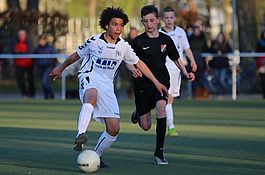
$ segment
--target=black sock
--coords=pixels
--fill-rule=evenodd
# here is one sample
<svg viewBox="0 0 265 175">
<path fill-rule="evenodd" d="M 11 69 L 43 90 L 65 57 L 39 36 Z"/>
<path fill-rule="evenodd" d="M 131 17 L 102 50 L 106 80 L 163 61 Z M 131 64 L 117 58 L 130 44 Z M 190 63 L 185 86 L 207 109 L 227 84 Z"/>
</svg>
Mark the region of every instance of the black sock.
<svg viewBox="0 0 265 175">
<path fill-rule="evenodd" d="M 160 158 L 164 158 L 163 155 L 163 151 L 165 138 L 166 126 L 166 117 L 164 118 L 157 118 L 156 135 L 156 148 L 155 153 L 154 155 Z"/>
</svg>

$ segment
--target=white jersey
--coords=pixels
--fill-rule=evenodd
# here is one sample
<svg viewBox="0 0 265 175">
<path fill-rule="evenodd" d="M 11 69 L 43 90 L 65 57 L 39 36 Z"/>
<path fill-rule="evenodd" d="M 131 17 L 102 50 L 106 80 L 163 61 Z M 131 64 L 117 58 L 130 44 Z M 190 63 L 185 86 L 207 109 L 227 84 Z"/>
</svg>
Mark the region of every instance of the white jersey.
<svg viewBox="0 0 265 175">
<path fill-rule="evenodd" d="M 78 73 L 79 81 L 79 93 L 80 99 L 82 103 L 87 89 L 93 88 L 97 88 L 97 101 L 94 110 L 93 114 L 93 118 L 102 123 L 104 123 L 104 118 L 120 118 L 119 108 L 116 96 L 114 92 L 114 87 L 113 83 L 114 77 L 119 66 L 123 60 L 129 64 L 136 64 L 139 60 L 135 53 L 131 47 L 127 42 L 120 38 L 119 38 L 115 44 L 111 44 L 106 41 L 103 34 L 92 36 L 89 40 L 88 40 L 82 45 L 77 48 L 77 53 L 83 60 L 80 69 Z"/>
<path fill-rule="evenodd" d="M 161 29 L 159 30 L 165 33 L 169 36 L 170 36 L 172 40 L 173 40 L 176 47 L 179 53 L 181 59 L 184 61 L 184 50 L 191 47 L 190 46 L 185 32 L 181 27 L 175 26 L 174 30 L 170 32 L 167 32 L 163 29 Z M 166 65 L 168 69 L 176 69 L 177 67 L 174 62 L 167 57 L 166 61 Z"/>
<path fill-rule="evenodd" d="M 85 76 L 89 75 L 89 77 L 95 80 L 106 82 L 113 82 L 116 72 L 119 66 L 123 60 L 129 64 L 136 64 L 139 60 L 135 53 L 131 47 L 127 42 L 120 38 L 118 40 L 115 44 L 111 44 L 106 41 L 103 34 L 99 34 L 92 37 L 86 41 L 83 45 L 79 46 L 77 50 L 77 54 L 83 59 L 80 69 L 78 73 L 78 77 Z"/>
<path fill-rule="evenodd" d="M 170 77 L 170 87 L 168 91 L 171 96 L 176 97 L 180 95 L 181 77 L 179 68 L 176 65 L 169 57 L 166 58 L 166 62 L 165 64 L 168 70 Z M 170 36 L 174 43 L 179 53 L 181 60 L 184 61 L 184 50 L 190 47 L 185 31 L 181 28 L 177 26 L 175 26 L 174 30 L 170 32 L 166 32 L 163 28 L 159 30 Z"/>
</svg>

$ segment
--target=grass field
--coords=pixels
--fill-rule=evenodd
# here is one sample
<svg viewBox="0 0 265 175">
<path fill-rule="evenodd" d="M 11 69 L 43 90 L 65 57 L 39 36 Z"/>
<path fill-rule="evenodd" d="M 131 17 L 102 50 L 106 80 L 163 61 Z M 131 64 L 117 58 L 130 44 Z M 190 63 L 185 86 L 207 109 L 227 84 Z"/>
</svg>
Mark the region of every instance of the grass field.
<svg viewBox="0 0 265 175">
<path fill-rule="evenodd" d="M 265 175 L 265 101 L 186 101 L 176 101 L 174 107 L 175 121 L 180 138 L 166 138 L 165 147 L 165 155 L 169 162 L 169 166 L 159 166 L 152 164 L 155 141 L 155 124 L 149 132 L 142 131 L 138 126 L 130 123 L 130 114 L 134 108 L 133 101 L 120 101 L 121 117 L 121 130 L 117 142 L 102 157 L 112 168 L 97 171 L 96 174 L 103 175 L 170 175 Z M 79 100 L 63 101 L 22 100 L 1 100 L 0 105 L 0 175 L 65 175 L 84 174 L 79 171 L 76 165 L 77 152 L 72 151 L 78 113 L 80 106 Z M 92 149 L 104 127 L 93 120 L 88 130 L 89 142 L 85 149 Z"/>
</svg>

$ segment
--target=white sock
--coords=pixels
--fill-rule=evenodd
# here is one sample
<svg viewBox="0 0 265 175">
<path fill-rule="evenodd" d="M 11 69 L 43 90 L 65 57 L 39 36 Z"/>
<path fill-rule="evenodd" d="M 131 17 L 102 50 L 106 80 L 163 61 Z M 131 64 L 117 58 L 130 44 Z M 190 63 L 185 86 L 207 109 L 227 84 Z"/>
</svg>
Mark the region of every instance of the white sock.
<svg viewBox="0 0 265 175">
<path fill-rule="evenodd" d="M 172 104 L 167 104 L 166 106 L 166 110 L 167 124 L 168 128 L 170 129 L 174 128 L 173 113 L 173 111 Z"/>
<path fill-rule="evenodd" d="M 91 120 L 93 111 L 94 111 L 94 107 L 89 103 L 83 103 L 83 104 L 79 113 L 78 124 L 78 134 L 76 135 L 82 134 L 80 133 L 85 133 L 89 124 Z"/>
<path fill-rule="evenodd" d="M 94 150 L 100 157 L 103 153 L 103 152 L 107 150 L 116 140 L 117 136 L 113 136 L 109 135 L 105 130 L 100 137 L 97 144 L 94 149 Z"/>
</svg>

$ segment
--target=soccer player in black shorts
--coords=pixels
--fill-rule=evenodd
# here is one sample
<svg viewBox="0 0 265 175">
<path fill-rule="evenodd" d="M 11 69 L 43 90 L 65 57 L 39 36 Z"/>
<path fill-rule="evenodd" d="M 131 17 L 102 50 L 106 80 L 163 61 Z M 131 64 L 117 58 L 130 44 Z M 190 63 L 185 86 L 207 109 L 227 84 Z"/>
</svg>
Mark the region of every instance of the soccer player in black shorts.
<svg viewBox="0 0 265 175">
<path fill-rule="evenodd" d="M 179 60 L 179 55 L 177 50 L 172 39 L 167 35 L 158 31 L 158 27 L 159 21 L 158 11 L 156 7 L 152 5 L 147 5 L 141 9 L 141 21 L 146 31 L 140 35 L 133 40 L 131 44 L 136 54 L 148 67 L 158 80 L 168 88 L 169 88 L 170 84 L 169 79 L 169 74 L 165 65 L 166 57 L 167 56 L 176 63 L 182 72 L 188 79 L 192 80 L 196 79 L 193 73 L 188 73 L 184 65 L 180 59 Z M 163 151 L 165 137 L 166 127 L 166 118 L 165 109 L 167 101 L 167 94 L 162 94 L 158 92 L 152 82 L 143 75 L 136 78 L 133 78 L 134 85 L 135 99 L 136 111 L 132 115 L 132 123 L 138 123 L 141 128 L 146 131 L 151 128 L 151 109 L 156 108 L 156 118 L 157 122 L 156 131 L 156 148 L 154 154 L 154 159 L 156 164 L 161 165 L 165 165 L 169 162 L 164 158 Z"/>
</svg>

